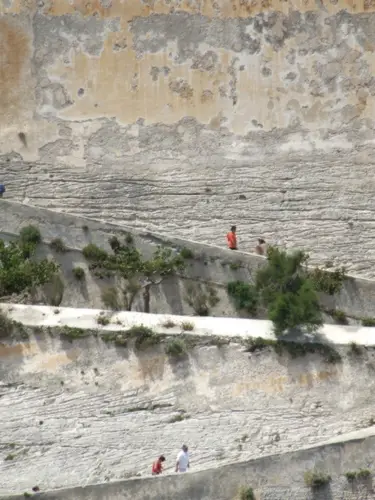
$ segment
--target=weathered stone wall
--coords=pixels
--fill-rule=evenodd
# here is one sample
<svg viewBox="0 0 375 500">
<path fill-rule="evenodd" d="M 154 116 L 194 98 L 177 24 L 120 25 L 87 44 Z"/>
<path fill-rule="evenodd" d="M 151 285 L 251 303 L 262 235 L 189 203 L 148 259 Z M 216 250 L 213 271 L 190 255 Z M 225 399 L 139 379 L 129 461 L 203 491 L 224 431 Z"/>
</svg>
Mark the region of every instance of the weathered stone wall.
<svg viewBox="0 0 375 500">
<path fill-rule="evenodd" d="M 237 221 L 242 246 L 250 250 L 259 234 L 276 243 L 309 249 L 318 261 L 336 260 L 341 264 L 352 264 L 352 270 L 373 277 L 375 268 L 373 179 L 375 88 L 374 77 L 375 7 L 372 1 L 300 0 L 293 2 L 250 0 L 90 0 L 4 0 L 0 4 L 0 172 L 10 198 L 72 212 L 164 231 L 205 242 L 221 243 L 229 225 Z"/>
<path fill-rule="evenodd" d="M 142 230 L 134 231 L 129 227 L 106 223 L 16 203 L 0 200 L 0 238 L 12 238 L 19 233 L 20 229 L 28 224 L 36 225 L 40 230 L 44 241 L 48 243 L 55 238 L 61 238 L 70 250 L 67 254 L 56 254 L 46 245 L 41 246 L 40 253 L 55 258 L 61 266 L 64 275 L 66 290 L 61 305 L 71 307 L 90 307 L 99 308 L 103 306 L 101 299 L 101 289 L 109 284 L 107 280 L 98 280 L 89 273 L 87 263 L 80 252 L 90 241 L 109 250 L 108 239 L 115 234 L 121 238 L 130 231 L 137 247 L 146 255 L 151 255 L 158 245 L 168 246 L 174 249 L 189 248 L 193 253 L 195 258 L 187 262 L 186 276 L 190 279 L 172 278 L 153 288 L 151 298 L 151 313 L 193 314 L 192 308 L 185 301 L 187 283 L 208 283 L 217 289 L 220 301 L 216 306 L 210 309 L 210 314 L 214 316 L 234 316 L 238 314 L 226 293 L 226 283 L 235 280 L 252 281 L 258 268 L 265 263 L 264 257 L 240 252 L 232 252 L 227 249 L 175 238 Z M 323 304 L 328 309 L 341 309 L 355 322 L 362 317 L 375 317 L 374 303 L 375 297 L 375 282 L 365 279 L 349 277 L 345 282 L 339 295 L 322 297 Z M 86 280 L 82 283 L 77 283 L 72 274 L 72 267 L 77 265 L 86 269 Z M 135 306 L 134 310 L 142 310 L 143 305 L 140 299 Z M 331 318 L 326 314 L 325 322 L 332 322 Z"/>
<path fill-rule="evenodd" d="M 145 350 L 133 350 L 130 343 L 127 348 L 103 342 L 100 333 L 75 340 L 69 335 L 59 336 L 51 325 L 68 324 L 74 328 L 74 314 L 63 311 L 56 315 L 53 307 L 47 316 L 35 307 L 14 317 L 43 328 L 32 329 L 28 340 L 18 341 L 2 337 L 0 347 L 0 420 L 2 427 L 0 438 L 0 495 L 22 493 L 37 483 L 43 490 L 104 482 L 149 474 L 153 458 L 163 452 L 167 457 L 167 472 L 172 472 L 176 453 L 184 441 L 191 449 L 192 471 L 294 450 L 324 442 L 332 437 L 372 426 L 374 421 L 374 349 L 370 347 L 354 351 L 348 346 L 333 346 L 342 356 L 341 362 L 328 363 L 319 352 L 294 358 L 286 354 L 276 354 L 271 348 L 248 354 L 239 343 L 205 345 L 204 340 L 188 350 L 188 356 L 180 360 L 166 355 L 163 342 Z M 364 468 L 362 453 L 358 452 L 356 464 Z M 77 318 L 85 318 L 86 311 L 76 310 Z"/>
<path fill-rule="evenodd" d="M 369 433 L 357 432 L 356 437 L 342 436 L 342 442 L 271 456 L 194 473 L 156 478 L 138 479 L 49 492 L 44 495 L 45 500 L 115 500 L 174 500 L 178 498 L 187 498 L 197 500 L 237 500 L 239 487 L 252 485 L 257 500 L 374 500 L 373 476 L 352 482 L 346 480 L 345 473 L 349 471 L 356 471 L 365 468 L 373 472 L 375 465 L 374 451 L 375 437 Z M 332 481 L 326 486 L 313 491 L 304 485 L 304 473 L 316 467 L 321 472 L 331 475 Z M 1 500 L 23 500 L 24 496 L 5 497 Z"/>
</svg>

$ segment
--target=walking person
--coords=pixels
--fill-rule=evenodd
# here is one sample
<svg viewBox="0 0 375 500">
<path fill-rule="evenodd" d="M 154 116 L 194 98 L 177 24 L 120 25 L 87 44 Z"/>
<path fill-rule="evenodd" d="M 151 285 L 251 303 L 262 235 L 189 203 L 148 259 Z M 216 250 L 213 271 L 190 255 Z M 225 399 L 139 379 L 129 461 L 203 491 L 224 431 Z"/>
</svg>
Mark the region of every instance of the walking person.
<svg viewBox="0 0 375 500">
<path fill-rule="evenodd" d="M 255 248 L 255 252 L 259 255 L 265 255 L 267 251 L 267 246 L 265 241 L 263 238 L 259 238 L 258 241 L 258 243 Z"/>
<path fill-rule="evenodd" d="M 152 475 L 158 475 L 162 473 L 163 469 L 163 464 L 165 461 L 166 460 L 164 456 L 162 455 L 153 463 L 152 468 Z"/>
<path fill-rule="evenodd" d="M 233 250 L 237 250 L 237 243 L 236 230 L 236 226 L 232 226 L 230 232 L 228 232 L 226 236 L 228 247 L 229 249 Z"/>
<path fill-rule="evenodd" d="M 177 457 L 175 472 L 185 473 L 190 466 L 190 460 L 188 451 L 188 447 L 185 445 L 183 445 L 182 448 L 178 454 Z"/>
<path fill-rule="evenodd" d="M 4 184 L 0 184 L 0 198 L 4 196 L 3 195 L 5 192 L 6 191 L 5 186 Z"/>
</svg>

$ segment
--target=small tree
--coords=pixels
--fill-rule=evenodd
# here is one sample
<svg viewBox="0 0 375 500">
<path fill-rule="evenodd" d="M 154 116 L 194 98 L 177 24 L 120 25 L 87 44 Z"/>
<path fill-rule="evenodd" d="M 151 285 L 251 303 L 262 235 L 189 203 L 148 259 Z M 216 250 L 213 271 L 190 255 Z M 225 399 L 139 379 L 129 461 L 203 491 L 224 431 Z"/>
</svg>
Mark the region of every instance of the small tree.
<svg viewBox="0 0 375 500">
<path fill-rule="evenodd" d="M 91 261 L 90 268 L 96 275 L 105 275 L 119 279 L 123 301 L 126 310 L 130 311 L 138 294 L 142 289 L 143 293 L 144 312 L 150 312 L 150 300 L 151 286 L 160 283 L 167 277 L 172 275 L 178 271 L 184 269 L 185 265 L 182 257 L 173 253 L 172 249 L 168 248 L 158 247 L 150 259 L 144 259 L 141 253 L 134 245 L 132 239 L 127 238 L 123 244 L 117 237 L 111 237 L 109 243 L 113 253 L 108 253 L 92 244 L 83 249 L 83 253 L 86 258 Z"/>
<path fill-rule="evenodd" d="M 303 326 L 310 331 L 316 330 L 322 323 L 322 314 L 318 296 L 313 283 L 306 271 L 306 265 L 308 257 L 304 252 L 298 251 L 290 254 L 274 247 L 269 247 L 267 255 L 267 264 L 257 272 L 255 285 L 260 301 L 267 309 L 269 319 L 274 323 L 275 334 L 281 334 L 286 330 Z"/>
</svg>

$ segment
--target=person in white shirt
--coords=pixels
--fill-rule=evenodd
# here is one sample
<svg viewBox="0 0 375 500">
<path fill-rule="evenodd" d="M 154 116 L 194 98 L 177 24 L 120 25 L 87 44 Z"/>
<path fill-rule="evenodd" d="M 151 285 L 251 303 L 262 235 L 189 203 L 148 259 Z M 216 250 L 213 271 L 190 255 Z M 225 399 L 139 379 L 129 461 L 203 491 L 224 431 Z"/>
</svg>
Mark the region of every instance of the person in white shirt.
<svg viewBox="0 0 375 500">
<path fill-rule="evenodd" d="M 183 445 L 181 450 L 178 454 L 177 456 L 176 467 L 175 471 L 177 472 L 181 472 L 182 473 L 187 472 L 187 470 L 190 466 L 189 459 L 188 447 L 185 445 Z"/>
</svg>

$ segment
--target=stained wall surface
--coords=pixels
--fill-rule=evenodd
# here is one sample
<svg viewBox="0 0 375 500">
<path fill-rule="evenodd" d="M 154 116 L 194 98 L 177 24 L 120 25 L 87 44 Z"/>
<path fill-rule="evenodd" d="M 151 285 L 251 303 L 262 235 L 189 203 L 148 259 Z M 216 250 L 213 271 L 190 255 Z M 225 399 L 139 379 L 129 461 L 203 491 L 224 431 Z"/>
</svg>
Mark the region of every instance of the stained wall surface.
<svg viewBox="0 0 375 500">
<path fill-rule="evenodd" d="M 144 350 L 104 342 L 99 331 L 78 339 L 58 333 L 51 325 L 81 326 L 90 313 L 81 310 L 56 312 L 54 307 L 47 316 L 39 308 L 31 308 L 13 317 L 39 327 L 29 332 L 29 337 L 20 341 L 3 336 L 0 345 L 0 420 L 2 427 L 0 438 L 0 495 L 21 494 L 37 484 L 44 490 L 109 482 L 139 476 L 149 476 L 152 461 L 163 452 L 167 457 L 166 472 L 173 474 L 176 454 L 184 441 L 190 446 L 192 472 L 313 446 L 361 429 L 373 433 L 374 412 L 373 397 L 375 385 L 375 350 L 371 348 L 334 345 L 334 350 L 341 355 L 341 361 L 329 362 L 318 352 L 293 358 L 287 354 L 277 354 L 271 349 L 249 353 L 238 343 L 208 345 L 203 341 L 188 351 L 186 357 L 176 358 L 167 355 L 162 342 Z M 283 496 L 267 497 L 276 500 L 284 499 L 291 477 L 276 463 L 269 485 L 282 487 Z M 238 480 L 229 482 L 226 494 L 220 497 L 213 494 L 220 485 L 212 473 L 207 495 L 182 494 L 183 498 L 219 498 L 227 500 Z M 365 458 L 359 449 L 356 460 L 347 468 L 373 468 L 373 459 Z M 268 483 L 260 465 L 256 472 L 249 473 L 248 478 L 258 488 Z M 320 454 L 309 453 L 307 469 L 320 465 Z M 155 492 L 148 498 L 141 487 L 136 498 L 155 499 Z M 303 474 L 301 465 L 295 478 L 299 488 Z M 81 498 L 120 498 L 111 495 L 107 494 Z M 179 498 L 174 489 L 168 489 L 169 498 Z"/>
<path fill-rule="evenodd" d="M 6 197 L 69 212 L 156 229 L 205 242 L 223 244 L 223 235 L 230 224 L 237 222 L 242 246 L 250 249 L 260 234 L 272 242 L 309 249 L 318 260 L 335 260 L 365 275 L 374 276 L 375 251 L 371 241 L 375 234 L 373 193 L 375 84 L 374 76 L 375 6 L 373 0 L 293 0 L 89 0 L 1 0 L 0 5 L 0 178 L 8 185 Z"/>
</svg>

